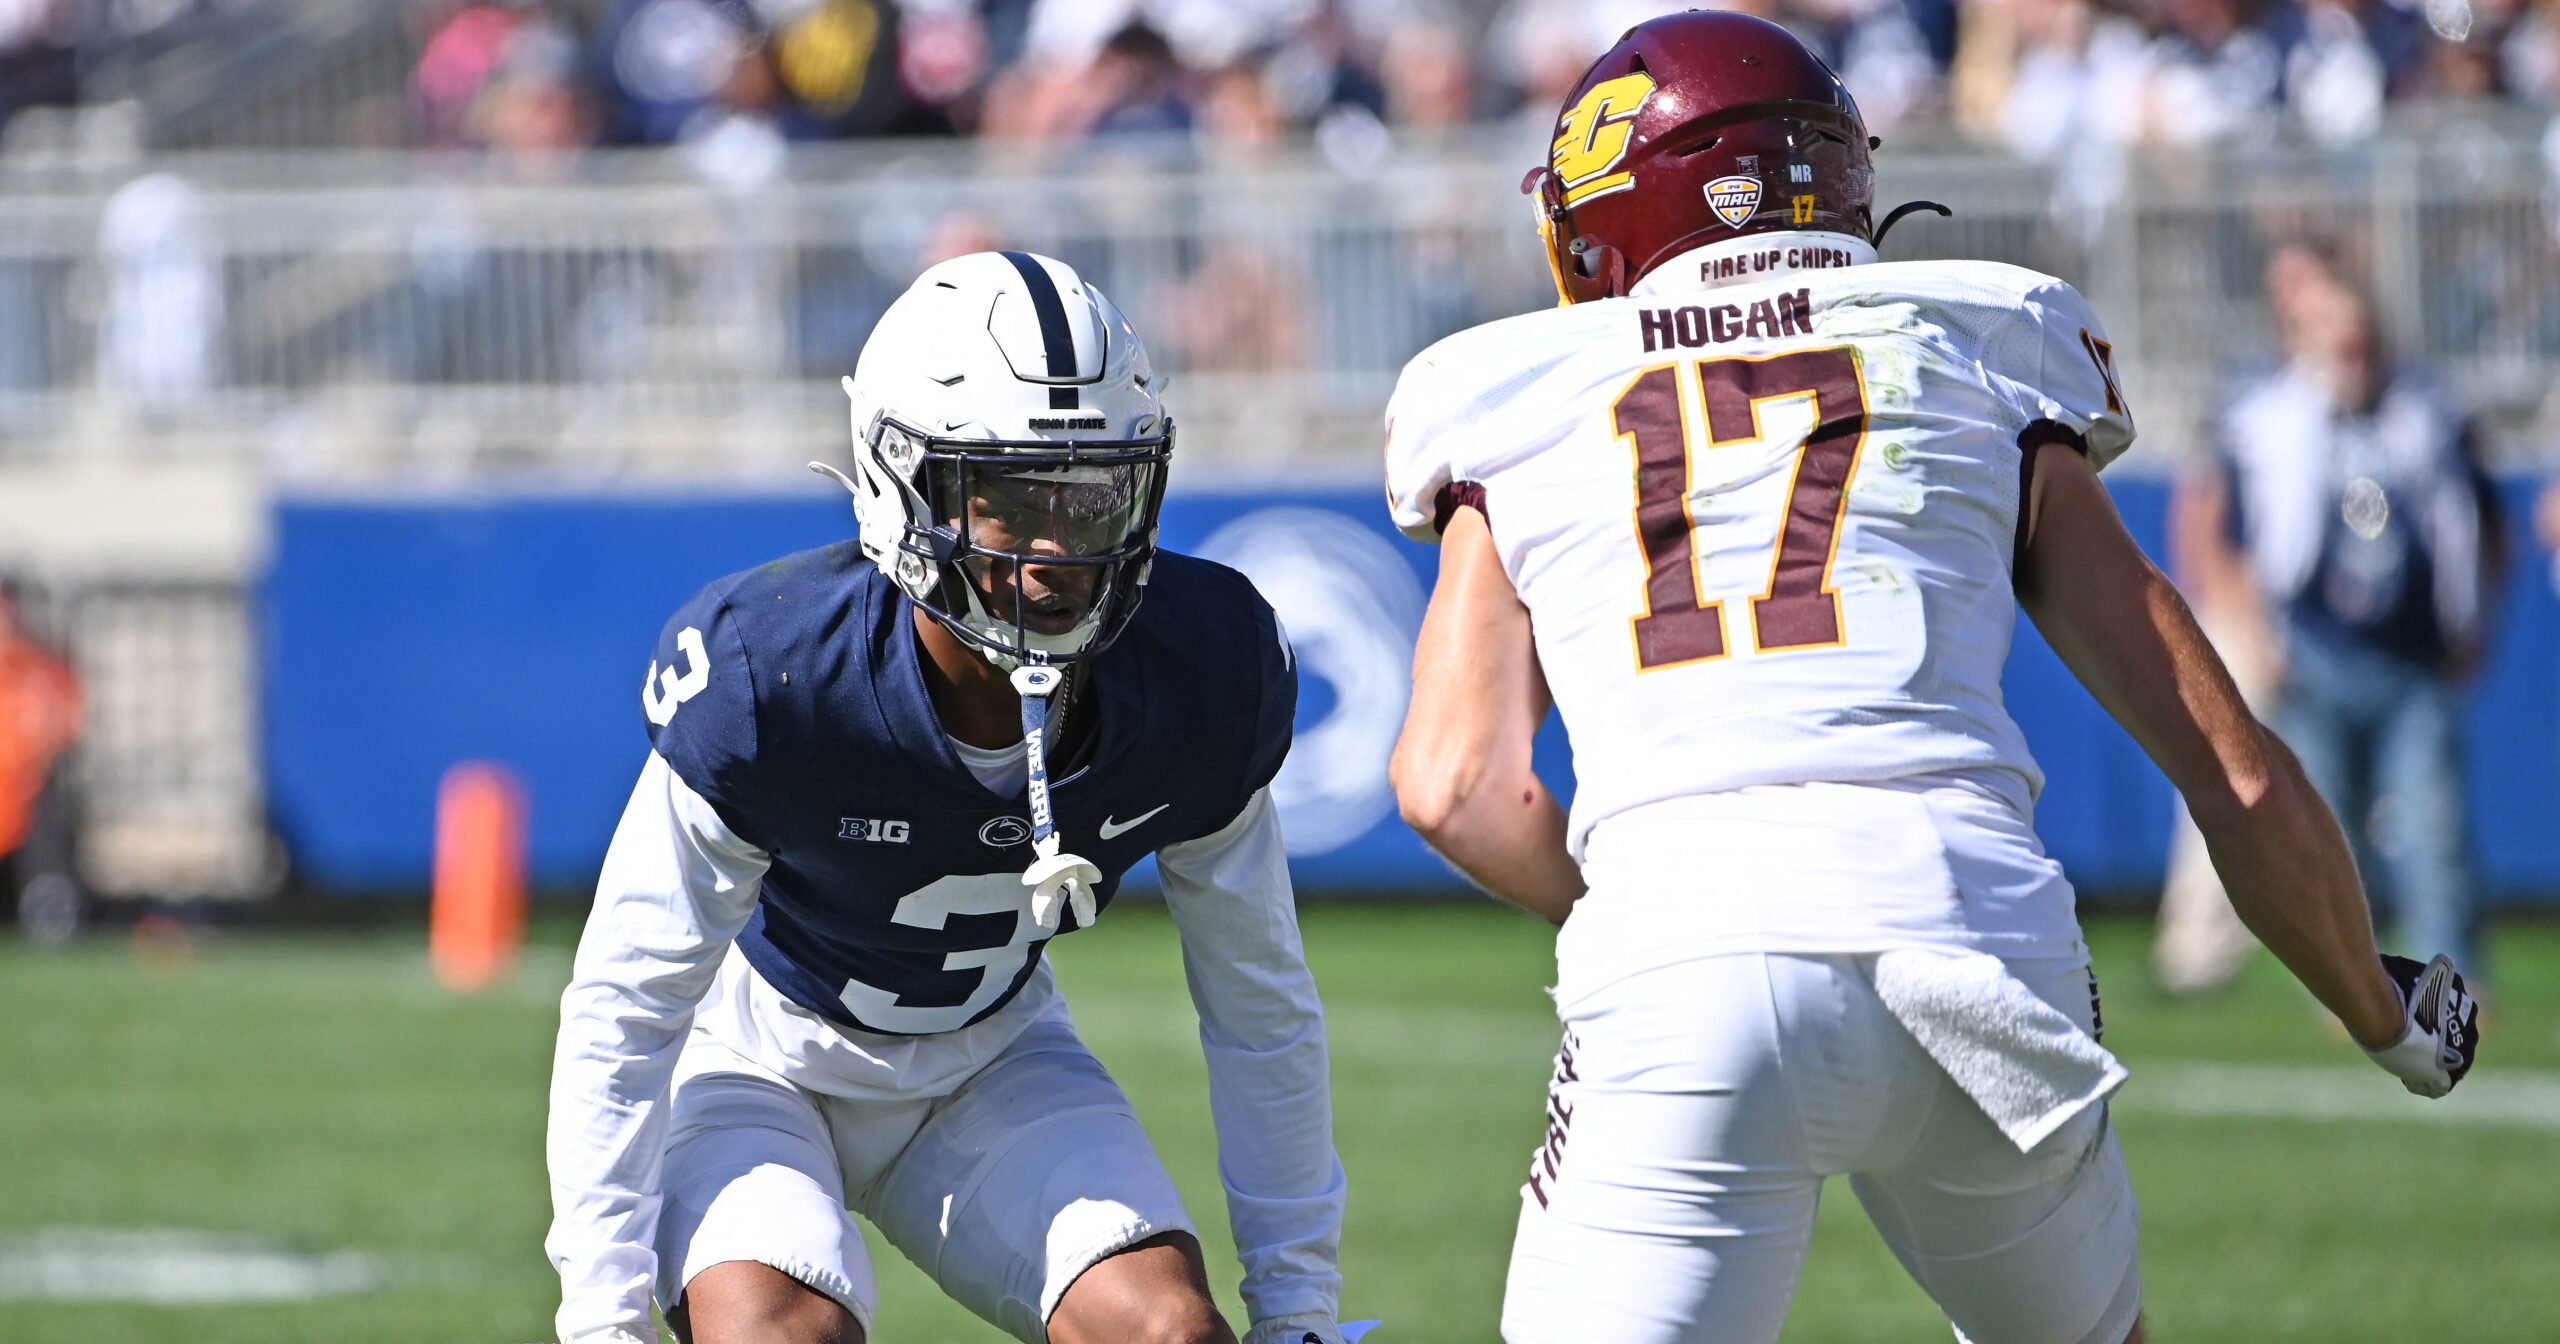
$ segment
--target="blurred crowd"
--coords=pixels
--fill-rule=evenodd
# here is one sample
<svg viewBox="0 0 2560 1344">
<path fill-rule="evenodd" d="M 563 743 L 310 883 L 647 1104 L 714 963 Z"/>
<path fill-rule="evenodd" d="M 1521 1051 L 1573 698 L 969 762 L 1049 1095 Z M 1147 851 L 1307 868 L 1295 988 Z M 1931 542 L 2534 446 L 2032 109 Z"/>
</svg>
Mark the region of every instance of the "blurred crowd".
<svg viewBox="0 0 2560 1344">
<path fill-rule="evenodd" d="M 362 132 L 432 146 L 548 151 L 590 145 L 709 145 L 748 165 L 789 141 L 892 135 L 971 135 L 1043 141 L 1150 132 L 1247 146 L 1305 133 L 1334 156 L 1372 154 L 1388 135 L 1510 120 L 1540 128 L 1587 61 L 1635 21 L 1686 5 L 1655 0 L 411 0 L 398 14 L 414 57 L 394 126 Z M 1940 123 L 2038 160 L 2087 144 L 2185 144 L 2290 136 L 2338 146 L 2371 136 L 2394 100 L 2502 96 L 2543 108 L 2560 107 L 2560 4 L 2550 0 L 1729 0 L 1798 31 L 1840 69 L 1877 130 Z M 79 101 L 85 75 L 112 63 L 118 44 L 145 44 L 187 24 L 272 23 L 275 13 L 362 0 L 0 0 L 0 117 L 29 104 Z"/>
</svg>

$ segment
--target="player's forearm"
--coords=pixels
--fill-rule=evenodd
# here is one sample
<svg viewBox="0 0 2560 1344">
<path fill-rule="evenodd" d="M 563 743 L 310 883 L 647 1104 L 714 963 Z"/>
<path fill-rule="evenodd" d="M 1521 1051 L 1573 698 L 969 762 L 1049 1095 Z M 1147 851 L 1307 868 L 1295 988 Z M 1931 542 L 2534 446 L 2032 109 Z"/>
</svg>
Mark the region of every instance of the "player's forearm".
<svg viewBox="0 0 2560 1344">
<path fill-rule="evenodd" d="M 2232 790 L 2198 790 L 2188 802 L 2237 914 L 2266 947 L 2368 1048 L 2386 1045 L 2402 1030 L 2403 1008 L 2399 997 L 2376 972 L 2379 961 L 2366 901 L 2348 844 L 2333 814 L 2315 792 L 2291 751 L 2255 723 L 2266 768 L 2249 799 Z"/>
</svg>

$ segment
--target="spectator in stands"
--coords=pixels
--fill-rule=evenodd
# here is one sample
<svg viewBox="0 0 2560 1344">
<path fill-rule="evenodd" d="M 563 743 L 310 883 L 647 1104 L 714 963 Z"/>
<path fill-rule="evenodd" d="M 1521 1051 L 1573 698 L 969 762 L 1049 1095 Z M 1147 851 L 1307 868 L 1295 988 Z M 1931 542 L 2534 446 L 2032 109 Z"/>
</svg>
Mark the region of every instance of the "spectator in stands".
<svg viewBox="0 0 2560 1344">
<path fill-rule="evenodd" d="M 975 131 L 984 83 L 995 66 L 995 44 L 988 19 L 962 0 L 936 0 L 905 5 L 897 46 L 897 78 L 927 118 L 937 117 L 962 133 Z M 1027 13 L 1028 4 L 1018 6 Z"/>
<path fill-rule="evenodd" d="M 667 144 L 677 141 L 687 121 L 713 104 L 732 79 L 737 62 L 761 40 L 752 12 L 744 3 L 723 3 L 719 0 L 617 0 L 597 32 L 594 58 L 610 108 L 606 137 L 623 144 Z"/>
<path fill-rule="evenodd" d="M 519 0 L 506 4 L 478 3 L 460 5 L 432 20 L 408 89 L 414 135 L 422 146 L 494 149 L 521 159 L 549 159 L 591 143 L 595 135 L 590 100 L 583 78 L 584 51 L 581 37 L 565 16 L 539 0 Z"/>
<path fill-rule="evenodd" d="M 1236 62 L 1210 74 L 1205 80 L 1197 111 L 1196 133 L 1221 167 L 1242 164 L 1266 157 L 1279 146 L 1288 129 L 1261 70 L 1249 62 Z"/>
<path fill-rule="evenodd" d="M 2285 58 L 2284 85 L 2293 123 L 2310 143 L 2331 149 L 2368 140 L 2380 129 L 2388 73 L 2353 5 L 2345 0 L 2306 0 L 2300 11 L 2301 34 Z"/>
<path fill-rule="evenodd" d="M 2281 98 L 2284 67 L 2282 47 L 2268 29 L 2252 22 L 2241 0 L 2162 0 L 2163 30 L 2155 45 L 2157 63 L 2148 102 L 2148 140 L 2170 145 L 2192 145 L 2245 137 L 2258 138 L 2273 130 L 2271 111 Z"/>
<path fill-rule="evenodd" d="M 1142 20 L 1116 30 L 1089 55 L 1080 58 L 1064 48 L 1034 52 L 1002 76 L 989 92 L 984 131 L 1008 138 L 1050 141 L 1114 134 L 1172 135 L 1192 129 L 1186 73 L 1166 38 Z"/>
<path fill-rule="evenodd" d="M 22 107 L 45 105 L 66 105 L 77 101 L 79 56 L 77 45 L 80 15 L 69 0 L 20 0 L 16 4 L 0 5 L 0 125 Z"/>
<path fill-rule="evenodd" d="M 1386 93 L 1375 72 L 1357 56 L 1353 28 L 1338 3 L 1314 3 L 1280 35 L 1260 70 L 1273 107 L 1287 125 L 1298 128 L 1319 127 L 1326 119 L 1348 113 L 1377 121 L 1385 113 Z"/>
<path fill-rule="evenodd" d="M 79 683 L 66 658 L 21 625 L 16 585 L 0 578 L 0 873 L 6 873 L 0 891 L 14 906 L 41 883 L 75 896 L 71 797 L 60 765 L 80 731 L 82 710 Z"/>
<path fill-rule="evenodd" d="M 1448 17 L 1416 14 L 1396 23 L 1382 46 L 1379 69 L 1385 92 L 1388 121 L 1402 129 L 1426 132 L 1447 132 L 1474 120 L 1477 82 L 1473 66 L 1471 36 Z"/>
<path fill-rule="evenodd" d="M 2192 545 L 2191 572 L 2250 612 L 2276 694 L 2270 718 L 2341 818 L 2399 918 L 2399 951 L 2421 956 L 2445 951 L 2476 975 L 2476 890 L 2469 857 L 2456 688 L 2480 656 L 2501 548 L 2493 497 L 2475 458 L 2472 425 L 2421 370 L 2387 358 L 2368 302 L 2329 257 L 2287 246 L 2270 262 L 2269 293 L 2289 359 L 2281 369 L 2242 390 L 2220 418 L 2222 480 L 2201 485 L 2182 538 Z"/>
<path fill-rule="evenodd" d="M 621 144 L 669 144 L 687 136 L 686 126 L 707 112 L 715 118 L 738 111 L 740 80 L 770 82 L 775 96 L 768 110 L 780 133 L 791 139 L 946 134 L 953 128 L 946 106 L 915 96 L 902 79 L 903 8 L 892 0 L 616 0 L 597 32 L 595 59 L 611 108 L 607 137 Z M 968 90 L 936 63 L 958 54 L 947 47 L 918 52 L 917 68 L 942 98 L 956 99 Z M 955 34 L 927 32 L 947 43 Z"/>
<path fill-rule="evenodd" d="M 2089 0 L 1973 0 L 1966 10 L 1951 80 L 1951 103 L 1962 125 L 2034 162 L 2060 164 L 2070 153 L 2109 152 L 2137 141 L 2143 133 L 2142 114 L 2155 60 L 2147 37 L 2132 20 L 2098 10 Z"/>
<path fill-rule="evenodd" d="M 2537 0 L 2523 9 L 2501 39 L 2500 58 L 2504 84 L 2511 93 L 2546 111 L 2560 111 L 2560 1 Z"/>
</svg>

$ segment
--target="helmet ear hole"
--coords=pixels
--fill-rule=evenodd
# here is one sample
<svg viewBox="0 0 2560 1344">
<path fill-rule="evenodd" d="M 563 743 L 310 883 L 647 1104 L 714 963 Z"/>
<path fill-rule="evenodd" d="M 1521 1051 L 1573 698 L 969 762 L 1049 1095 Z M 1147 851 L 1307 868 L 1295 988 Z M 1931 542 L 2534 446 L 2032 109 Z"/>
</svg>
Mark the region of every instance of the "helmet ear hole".
<svg viewBox="0 0 2560 1344">
<path fill-rule="evenodd" d="M 1627 265 L 1624 256 L 1616 248 L 1586 236 L 1574 239 L 1570 246 L 1576 272 L 1583 279 L 1599 282 L 1608 297 L 1622 296 L 1625 291 Z"/>
</svg>

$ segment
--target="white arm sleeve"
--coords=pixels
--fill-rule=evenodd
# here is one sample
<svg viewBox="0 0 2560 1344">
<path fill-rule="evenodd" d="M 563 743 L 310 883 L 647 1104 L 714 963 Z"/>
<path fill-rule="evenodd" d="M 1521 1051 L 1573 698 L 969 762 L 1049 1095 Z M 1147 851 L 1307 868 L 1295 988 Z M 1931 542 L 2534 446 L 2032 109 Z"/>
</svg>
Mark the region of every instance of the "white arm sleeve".
<svg viewBox="0 0 2560 1344">
<path fill-rule="evenodd" d="M 695 1011 L 723 956 L 755 905 L 769 857 L 734 834 L 709 804 L 652 751 L 614 836 L 564 999 L 551 1090 L 546 1150 L 555 1215 L 545 1246 L 564 1286 L 555 1325 L 564 1344 L 593 1340 L 656 1341 L 650 1314 L 669 1080 Z"/>
<path fill-rule="evenodd" d="M 1337 1313 L 1340 1293 L 1338 1250 L 1347 1184 L 1332 1141 L 1328 1053 L 1322 1006 L 1303 954 L 1278 819 L 1266 788 L 1220 833 L 1164 847 L 1157 856 L 1166 900 L 1180 934 L 1188 983 L 1199 1017 L 1223 1182 L 1243 1276 L 1242 1293 L 1252 1321 L 1307 1312 Z"/>
</svg>

